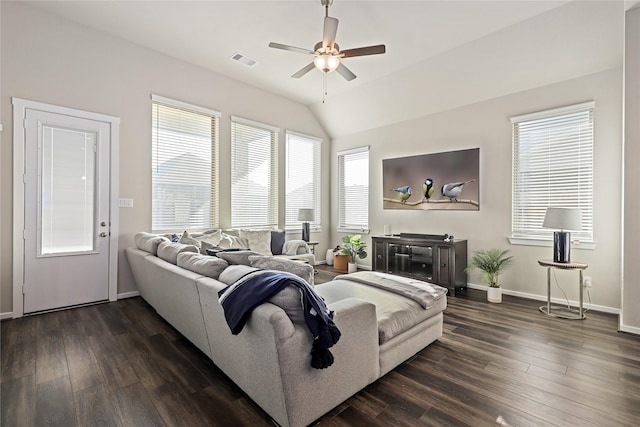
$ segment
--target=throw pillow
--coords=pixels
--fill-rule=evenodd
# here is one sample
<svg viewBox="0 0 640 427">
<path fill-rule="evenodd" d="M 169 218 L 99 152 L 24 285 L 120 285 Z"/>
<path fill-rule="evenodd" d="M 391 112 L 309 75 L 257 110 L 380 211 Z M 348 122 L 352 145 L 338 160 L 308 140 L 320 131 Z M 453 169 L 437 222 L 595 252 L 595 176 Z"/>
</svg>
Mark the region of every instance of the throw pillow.
<svg viewBox="0 0 640 427">
<path fill-rule="evenodd" d="M 286 239 L 285 234 L 285 230 L 271 230 L 271 253 L 274 255 L 282 255 L 282 250 L 284 243 Z"/>
<path fill-rule="evenodd" d="M 250 256 L 248 259 L 251 266 L 257 268 L 289 272 L 303 279 L 312 286 L 314 281 L 314 271 L 312 266 L 307 263 L 269 256 Z"/>
<path fill-rule="evenodd" d="M 230 285 L 245 275 L 249 273 L 257 270 L 257 268 L 254 268 L 247 265 L 229 265 L 220 275 L 218 280 L 228 285 Z"/>
<path fill-rule="evenodd" d="M 215 257 L 189 252 L 183 252 L 178 254 L 177 259 L 177 265 L 191 271 L 214 279 L 218 279 L 220 275 L 229 265 L 225 260 Z"/>
<path fill-rule="evenodd" d="M 215 254 L 218 258 L 222 258 L 230 264 L 235 265 L 250 265 L 249 258 L 250 256 L 261 255 L 256 252 L 249 250 L 237 250 L 235 251 L 220 251 Z"/>
<path fill-rule="evenodd" d="M 265 255 L 272 255 L 271 246 L 271 230 L 253 230 L 241 229 L 239 232 L 239 237 L 247 240 L 248 247 L 252 250 Z"/>
<path fill-rule="evenodd" d="M 177 257 L 179 253 L 186 252 L 193 252 L 198 253 L 199 251 L 196 245 L 186 245 L 178 243 L 174 243 L 169 241 L 163 241 L 158 247 L 157 256 L 162 259 L 173 264 L 177 264 Z"/>
<path fill-rule="evenodd" d="M 152 254 L 157 256 L 157 251 L 158 247 L 161 243 L 165 241 L 169 241 L 169 239 L 165 237 L 157 235 L 144 232 L 138 232 L 134 237 L 135 244 L 137 248 L 144 251 Z"/>
<path fill-rule="evenodd" d="M 200 247 L 200 242 L 194 238 L 192 236 L 189 232 L 185 230 L 178 242 L 178 243 L 190 245 L 194 245 Z"/>
<path fill-rule="evenodd" d="M 224 233 L 222 233 L 221 241 L 217 245 L 223 248 L 249 248 L 249 245 L 246 239 Z"/>
</svg>

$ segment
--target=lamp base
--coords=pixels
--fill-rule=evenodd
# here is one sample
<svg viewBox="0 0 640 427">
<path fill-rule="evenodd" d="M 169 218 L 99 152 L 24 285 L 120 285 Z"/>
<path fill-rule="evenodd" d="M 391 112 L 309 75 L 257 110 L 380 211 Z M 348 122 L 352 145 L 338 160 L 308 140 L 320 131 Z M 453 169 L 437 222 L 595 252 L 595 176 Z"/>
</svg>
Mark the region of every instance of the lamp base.
<svg viewBox="0 0 640 427">
<path fill-rule="evenodd" d="M 310 223 L 308 222 L 303 222 L 302 225 L 302 240 L 306 242 L 309 242 L 310 240 Z"/>
<path fill-rule="evenodd" d="M 571 245 L 570 232 L 560 231 L 554 231 L 554 256 L 553 261 L 557 263 L 570 263 L 570 253 Z"/>
</svg>

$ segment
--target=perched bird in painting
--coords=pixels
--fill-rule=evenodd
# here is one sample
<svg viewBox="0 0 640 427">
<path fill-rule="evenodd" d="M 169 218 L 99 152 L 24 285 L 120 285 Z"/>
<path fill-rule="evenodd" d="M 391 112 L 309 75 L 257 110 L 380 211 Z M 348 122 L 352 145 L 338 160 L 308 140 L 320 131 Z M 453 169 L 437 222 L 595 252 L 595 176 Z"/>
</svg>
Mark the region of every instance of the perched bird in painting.
<svg viewBox="0 0 640 427">
<path fill-rule="evenodd" d="M 443 196 L 449 197 L 451 201 L 458 201 L 458 197 L 461 193 L 464 185 L 465 185 L 476 180 L 474 179 L 464 182 L 450 183 L 443 185 L 441 191 Z"/>
<path fill-rule="evenodd" d="M 422 187 L 424 197 L 423 201 L 429 202 L 429 200 L 433 194 L 434 192 L 433 181 L 431 178 L 427 178 L 423 184 Z"/>
<path fill-rule="evenodd" d="M 407 199 L 409 199 L 412 194 L 412 187 L 410 186 L 403 186 L 405 187 L 400 187 L 389 190 L 398 192 L 400 198 L 402 202 L 402 204 L 405 204 Z"/>
</svg>

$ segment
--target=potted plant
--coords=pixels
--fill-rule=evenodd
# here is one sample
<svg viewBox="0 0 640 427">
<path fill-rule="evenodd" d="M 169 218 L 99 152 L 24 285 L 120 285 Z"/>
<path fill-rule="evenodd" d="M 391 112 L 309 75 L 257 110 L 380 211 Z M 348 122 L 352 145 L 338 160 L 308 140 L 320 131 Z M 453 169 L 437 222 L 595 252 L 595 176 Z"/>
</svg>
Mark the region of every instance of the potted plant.
<svg viewBox="0 0 640 427">
<path fill-rule="evenodd" d="M 487 298 L 489 302 L 500 303 L 502 300 L 502 290 L 498 281 L 499 274 L 507 268 L 512 262 L 513 256 L 509 255 L 509 250 L 491 249 L 485 249 L 474 252 L 470 264 L 466 269 L 467 273 L 477 269 L 481 270 L 479 278 L 488 285 L 487 294 Z"/>
<path fill-rule="evenodd" d="M 357 271 L 356 258 L 364 259 L 367 255 L 366 248 L 366 243 L 362 239 L 362 235 L 348 235 L 343 237 L 341 245 L 341 252 L 342 254 L 350 256 L 350 259 L 348 267 L 348 272 L 351 273 Z"/>
</svg>

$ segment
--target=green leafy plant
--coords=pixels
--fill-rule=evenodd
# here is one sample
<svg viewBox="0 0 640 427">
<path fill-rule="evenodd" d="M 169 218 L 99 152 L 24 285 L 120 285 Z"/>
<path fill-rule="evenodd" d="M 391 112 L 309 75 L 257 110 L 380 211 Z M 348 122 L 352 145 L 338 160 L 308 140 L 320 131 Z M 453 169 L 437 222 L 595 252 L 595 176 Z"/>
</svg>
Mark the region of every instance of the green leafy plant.
<svg viewBox="0 0 640 427">
<path fill-rule="evenodd" d="M 512 263 L 513 256 L 509 255 L 509 250 L 491 249 L 485 249 L 474 252 L 470 264 L 466 269 L 467 273 L 477 269 L 481 271 L 479 276 L 482 281 L 495 288 L 500 287 L 498 283 L 498 276 L 503 271 Z"/>
<path fill-rule="evenodd" d="M 356 257 L 363 259 L 367 257 L 366 247 L 366 243 L 362 239 L 362 235 L 348 235 L 343 237 L 342 242 L 340 245 L 342 255 L 343 254 L 351 256 L 352 262 L 355 262 Z"/>
</svg>

